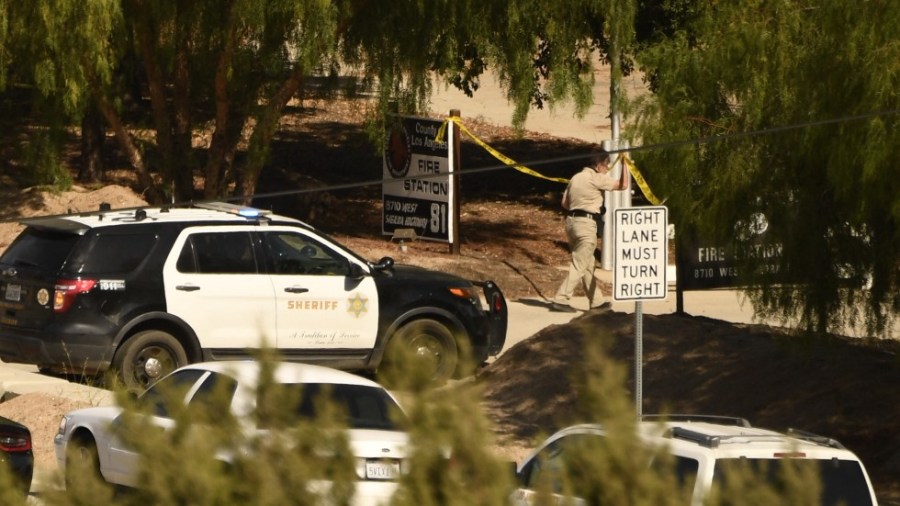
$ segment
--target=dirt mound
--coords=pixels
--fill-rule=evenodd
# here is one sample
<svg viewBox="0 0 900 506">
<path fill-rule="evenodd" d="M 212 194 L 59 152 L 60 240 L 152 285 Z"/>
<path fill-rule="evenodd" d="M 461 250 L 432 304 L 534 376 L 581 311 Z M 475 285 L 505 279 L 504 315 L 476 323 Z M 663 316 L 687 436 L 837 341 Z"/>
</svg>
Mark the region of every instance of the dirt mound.
<svg viewBox="0 0 900 506">
<path fill-rule="evenodd" d="M 133 192 L 130 188 L 118 185 L 109 185 L 93 190 L 78 186 L 73 187 L 71 191 L 62 192 L 50 191 L 35 187 L 19 190 L 7 187 L 1 192 L 4 203 L 4 210 L 0 212 L 0 251 L 4 250 L 15 238 L 24 227 L 17 221 L 21 218 L 89 212 L 98 210 L 101 203 L 108 203 L 114 210 L 148 205 L 146 201 Z"/>
<path fill-rule="evenodd" d="M 62 415 L 72 410 L 90 406 L 85 402 L 42 393 L 30 393 L 11 398 L 0 403 L 0 416 L 14 420 L 28 427 L 32 435 L 32 442 L 35 461 L 35 468 L 42 472 L 56 469 L 55 456 L 53 442 Z"/>
<path fill-rule="evenodd" d="M 874 479 L 878 495 L 900 494 L 900 441 L 895 420 L 900 419 L 900 370 L 896 342 L 884 342 L 877 346 L 838 336 L 811 340 L 791 335 L 783 329 L 759 325 L 741 325 L 707 318 L 672 315 L 643 315 L 642 413 L 661 413 L 711 414 L 744 417 L 755 425 L 782 430 L 792 427 L 836 438 L 861 457 Z M 551 326 L 511 348 L 477 375 L 485 389 L 485 404 L 503 443 L 521 447 L 537 436 L 578 421 L 578 393 L 572 377 L 585 369 L 585 346 L 592 341 L 607 340 L 609 358 L 629 368 L 629 391 L 634 392 L 635 316 L 630 314 L 602 310 L 585 314 L 566 325 Z"/>
</svg>

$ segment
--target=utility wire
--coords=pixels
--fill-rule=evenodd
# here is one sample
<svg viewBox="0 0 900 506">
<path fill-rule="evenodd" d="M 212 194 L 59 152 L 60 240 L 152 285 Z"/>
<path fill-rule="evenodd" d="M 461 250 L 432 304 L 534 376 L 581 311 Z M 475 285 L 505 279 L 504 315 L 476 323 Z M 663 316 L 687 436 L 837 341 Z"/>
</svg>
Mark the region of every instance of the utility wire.
<svg viewBox="0 0 900 506">
<path fill-rule="evenodd" d="M 706 144 L 728 140 L 773 134 L 805 128 L 850 122 L 900 114 L 900 109 L 892 109 L 806 122 L 751 131 L 709 136 L 692 139 L 667 142 L 609 150 L 611 154 L 627 153 L 674 148 L 689 145 Z M 200 203 L 219 202 L 234 202 L 258 198 L 268 198 L 317 192 L 353 189 L 410 179 L 423 180 L 448 177 L 448 173 L 418 175 L 414 177 L 382 178 L 352 183 L 338 184 L 321 187 L 261 193 L 248 196 L 225 197 L 212 200 L 194 200 L 172 203 L 161 207 L 185 207 Z M 592 151 L 584 154 L 573 155 L 522 162 L 518 165 L 537 166 L 586 159 L 593 155 Z M 476 168 L 461 170 L 455 173 L 461 177 L 463 176 L 510 169 L 505 163 Z M 2 219 L 0 223 L 6 223 L 49 218 L 64 217 L 72 214 L 85 215 L 100 214 L 100 210 L 76 213 Z M 113 209 L 105 212 L 118 211 L 128 211 L 156 207 L 148 205 Z"/>
</svg>

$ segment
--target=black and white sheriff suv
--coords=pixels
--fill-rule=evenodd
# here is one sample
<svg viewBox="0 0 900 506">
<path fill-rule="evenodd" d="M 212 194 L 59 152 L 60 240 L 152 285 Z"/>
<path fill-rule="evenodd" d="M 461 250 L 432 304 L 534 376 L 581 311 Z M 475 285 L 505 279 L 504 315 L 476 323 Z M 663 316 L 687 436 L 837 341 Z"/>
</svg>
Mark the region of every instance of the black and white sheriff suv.
<svg viewBox="0 0 900 506">
<path fill-rule="evenodd" d="M 111 210 L 105 205 L 101 212 L 25 219 L 26 227 L 0 258 L 0 360 L 33 364 L 45 372 L 93 375 L 112 369 L 133 389 L 143 388 L 181 365 L 203 361 L 245 358 L 262 346 L 272 346 L 284 360 L 317 363 L 347 370 L 376 371 L 386 354 L 402 346 L 427 360 L 437 381 L 453 376 L 464 355 L 478 364 L 501 351 L 507 331 L 507 305 L 502 293 L 492 281 L 473 282 L 445 273 L 395 264 L 388 256 L 373 264 L 302 221 L 224 202 L 191 206 Z"/>
</svg>

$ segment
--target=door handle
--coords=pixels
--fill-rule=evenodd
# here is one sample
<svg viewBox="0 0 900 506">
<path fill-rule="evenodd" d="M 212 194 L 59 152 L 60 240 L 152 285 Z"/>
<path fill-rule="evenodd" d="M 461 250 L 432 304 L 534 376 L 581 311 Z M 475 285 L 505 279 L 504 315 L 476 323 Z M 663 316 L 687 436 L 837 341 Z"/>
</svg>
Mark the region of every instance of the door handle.
<svg viewBox="0 0 900 506">
<path fill-rule="evenodd" d="M 305 293 L 309 292 L 309 288 L 295 287 L 286 287 L 283 291 L 290 293 Z"/>
<path fill-rule="evenodd" d="M 200 290 L 200 287 L 195 285 L 177 285 L 175 290 L 190 292 Z"/>
</svg>

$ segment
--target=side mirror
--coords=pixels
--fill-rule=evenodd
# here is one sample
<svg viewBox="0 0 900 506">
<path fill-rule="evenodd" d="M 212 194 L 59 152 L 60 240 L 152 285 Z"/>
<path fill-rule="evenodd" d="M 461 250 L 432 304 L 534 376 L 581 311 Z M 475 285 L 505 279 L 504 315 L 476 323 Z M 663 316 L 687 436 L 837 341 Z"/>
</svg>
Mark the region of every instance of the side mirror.
<svg viewBox="0 0 900 506">
<path fill-rule="evenodd" d="M 373 268 L 379 271 L 383 271 L 392 269 L 394 265 L 394 259 L 390 257 L 386 256 L 380 259 L 377 263 L 373 264 Z"/>
</svg>

